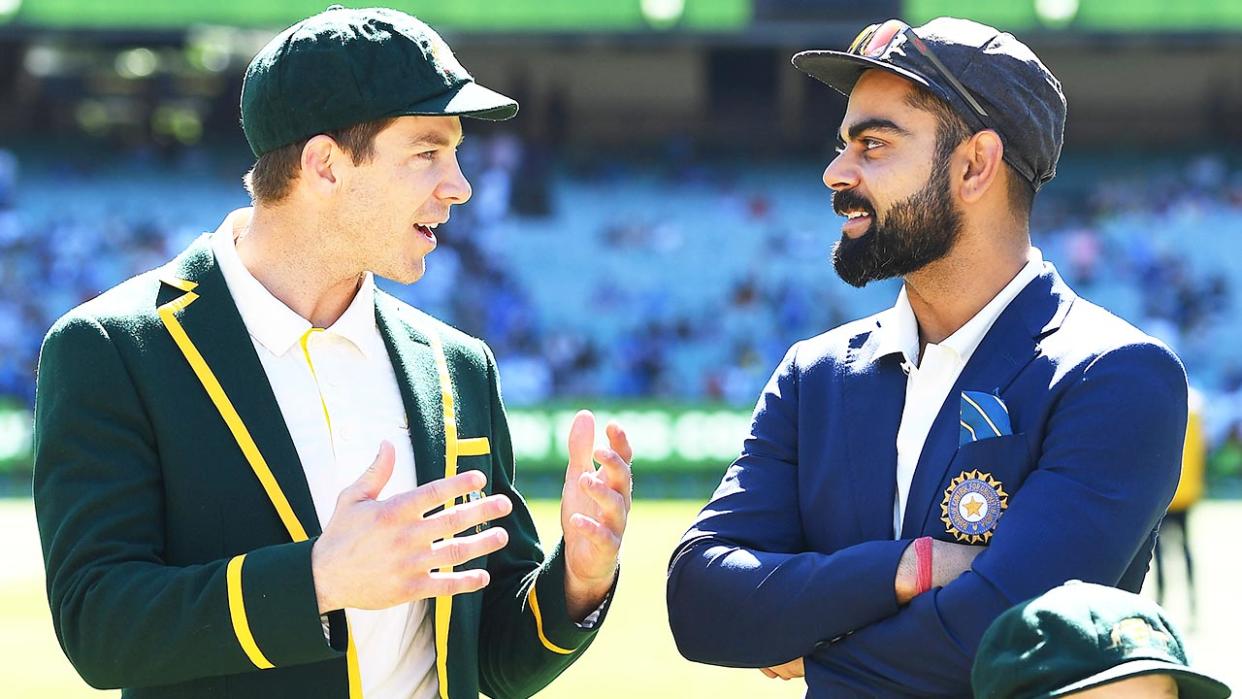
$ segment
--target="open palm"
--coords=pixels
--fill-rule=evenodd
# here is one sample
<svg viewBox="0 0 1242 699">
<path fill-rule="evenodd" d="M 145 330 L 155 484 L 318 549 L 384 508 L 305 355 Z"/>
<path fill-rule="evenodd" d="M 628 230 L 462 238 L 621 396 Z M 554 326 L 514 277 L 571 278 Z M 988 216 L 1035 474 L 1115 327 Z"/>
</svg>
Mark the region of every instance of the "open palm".
<svg viewBox="0 0 1242 699">
<path fill-rule="evenodd" d="M 632 476 L 630 466 L 632 451 L 625 433 L 618 424 L 611 423 L 607 426 L 608 448 L 594 449 L 595 421 L 593 414 L 586 410 L 578 412 L 571 426 L 568 440 L 569 462 L 562 494 L 561 515 L 567 573 L 567 592 L 574 588 L 602 597 L 611 586 L 616 570 L 619 551 L 631 506 Z"/>
</svg>

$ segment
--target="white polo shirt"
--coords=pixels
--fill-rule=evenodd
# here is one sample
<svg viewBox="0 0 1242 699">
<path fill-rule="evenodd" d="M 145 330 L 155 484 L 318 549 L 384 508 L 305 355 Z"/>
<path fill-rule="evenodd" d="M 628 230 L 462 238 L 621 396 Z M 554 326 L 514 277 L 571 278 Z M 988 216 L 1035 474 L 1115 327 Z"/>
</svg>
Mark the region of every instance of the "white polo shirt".
<svg viewBox="0 0 1242 699">
<path fill-rule="evenodd" d="M 887 311 L 878 331 L 879 335 L 876 357 L 898 352 L 904 356 L 903 367 L 907 375 L 907 390 L 897 440 L 896 494 L 893 505 L 894 538 L 900 538 L 906 504 L 914 473 L 932 424 L 965 366 L 999 316 L 1018 294 L 1043 271 L 1042 251 L 1032 246 L 1028 253 L 1028 261 L 1005 287 L 967 323 L 939 344 L 927 344 L 920 362 L 918 323 L 903 285 L 895 305 Z"/>
<path fill-rule="evenodd" d="M 248 226 L 252 209 L 241 209 L 231 213 L 210 239 L 215 257 L 268 378 L 298 454 L 321 527 L 329 523 L 340 491 L 354 482 L 373 461 L 382 439 L 394 444 L 396 457 L 393 475 L 379 496 L 384 498 L 416 487 L 413 450 L 399 384 L 375 320 L 373 277 L 367 272 L 350 306 L 329 329 L 317 329 L 271 294 L 248 270 L 236 252 L 235 239 Z M 438 693 L 432 620 L 425 600 L 381 610 L 346 610 L 358 657 L 363 693 L 368 698 L 433 699 Z"/>
</svg>

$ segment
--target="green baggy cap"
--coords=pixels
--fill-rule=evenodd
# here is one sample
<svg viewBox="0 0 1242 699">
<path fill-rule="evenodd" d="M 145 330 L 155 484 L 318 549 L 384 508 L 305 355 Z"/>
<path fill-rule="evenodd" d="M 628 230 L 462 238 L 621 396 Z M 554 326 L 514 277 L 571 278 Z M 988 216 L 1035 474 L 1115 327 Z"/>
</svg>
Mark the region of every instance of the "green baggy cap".
<svg viewBox="0 0 1242 699">
<path fill-rule="evenodd" d="M 241 124 L 254 155 L 258 156 L 318 134 L 382 118 L 410 115 L 456 115 L 492 120 L 513 118 L 519 108 L 515 100 L 477 84 L 441 37 L 426 24 L 405 13 L 387 8 L 348 9 L 335 5 L 292 26 L 271 40 L 251 61 L 244 78 L 241 101 Z"/>
<path fill-rule="evenodd" d="M 971 676 L 974 695 L 980 699 L 1039 699 L 1058 697 L 1135 676 L 1154 674 L 1169 674 L 1177 683 L 1181 699 L 1226 699 L 1231 691 L 1223 682 L 1189 666 L 1182 637 L 1157 604 L 1138 595 L 1101 585 L 1072 581 L 1003 613 L 985 632 L 975 658 Z"/>
</svg>

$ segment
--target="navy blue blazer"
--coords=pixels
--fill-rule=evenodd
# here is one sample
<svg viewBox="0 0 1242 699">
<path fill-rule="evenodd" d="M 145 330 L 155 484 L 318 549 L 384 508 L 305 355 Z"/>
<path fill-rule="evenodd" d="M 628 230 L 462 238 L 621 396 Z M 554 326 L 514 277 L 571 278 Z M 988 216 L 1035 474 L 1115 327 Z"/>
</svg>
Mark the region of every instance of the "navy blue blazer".
<svg viewBox="0 0 1242 699">
<path fill-rule="evenodd" d="M 690 660 L 731 667 L 767 667 L 803 657 L 810 697 L 969 696 L 970 667 L 980 638 L 991 621 L 1011 606 L 1074 578 L 1139 591 L 1149 563 L 1155 532 L 1177 485 L 1187 418 L 1187 384 L 1182 364 L 1166 346 L 1070 290 L 1048 263 L 1043 272 L 1011 302 L 981 342 L 934 421 L 915 471 L 899 537 L 892 530 L 898 431 L 907 384 L 899 355 L 875 356 L 882 314 L 847 324 L 793 346 L 758 400 L 745 448 L 672 555 L 667 590 L 670 624 L 680 652 Z M 924 535 L 955 542 L 940 505 L 963 472 L 987 472 L 1008 495 L 1008 505 L 973 568 L 949 584 L 898 606 L 894 586 L 899 559 L 911 540 Z M 998 395 L 1008 407 L 1013 433 L 959 445 L 959 396 L 964 389 Z"/>
</svg>

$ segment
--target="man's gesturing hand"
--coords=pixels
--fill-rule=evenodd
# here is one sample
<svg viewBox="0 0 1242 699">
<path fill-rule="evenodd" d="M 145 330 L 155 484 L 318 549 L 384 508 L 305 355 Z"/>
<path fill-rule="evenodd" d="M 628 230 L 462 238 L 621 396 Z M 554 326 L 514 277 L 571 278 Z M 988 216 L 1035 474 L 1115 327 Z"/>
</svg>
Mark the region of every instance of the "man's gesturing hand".
<svg viewBox="0 0 1242 699">
<path fill-rule="evenodd" d="M 576 414 L 569 435 L 569 462 L 562 496 L 561 521 L 564 537 L 566 568 L 565 590 L 568 614 L 576 621 L 580 621 L 601 604 L 614 579 L 619 551 L 631 506 L 632 476 L 630 466 L 632 451 L 624 431 L 615 423 L 608 424 L 607 431 L 610 447 L 594 450 L 595 422 L 593 414 L 584 410 Z M 602 465 L 595 469 L 595 460 Z"/>
<path fill-rule="evenodd" d="M 455 566 L 503 548 L 509 540 L 507 532 L 497 526 L 467 537 L 452 538 L 454 534 L 509 514 L 513 506 L 505 495 L 495 495 L 448 509 L 429 516 L 425 513 L 451 500 L 483 488 L 487 480 L 481 472 L 470 471 L 429 483 L 381 501 L 376 498 L 392 474 L 395 453 L 392 445 L 385 440 L 368 471 L 339 495 L 334 513 L 312 550 L 312 569 L 320 613 L 344 608 L 383 609 L 412 600 L 477 591 L 489 583 L 487 570 L 472 570 L 444 573 L 432 572 L 443 566 Z"/>
</svg>

